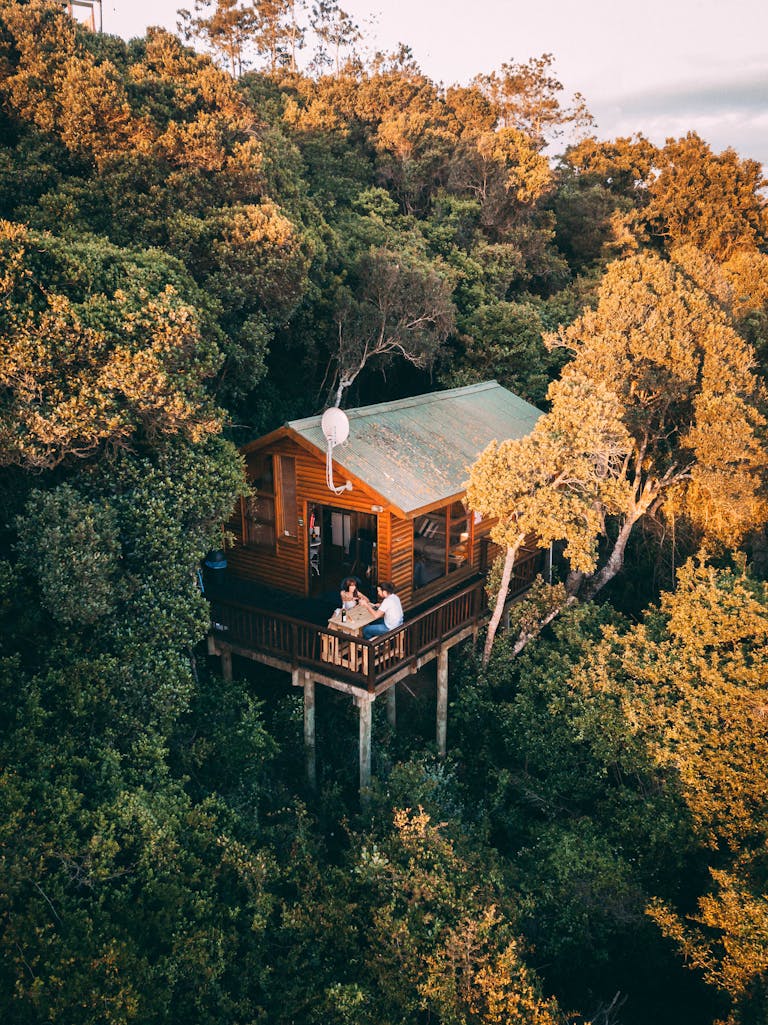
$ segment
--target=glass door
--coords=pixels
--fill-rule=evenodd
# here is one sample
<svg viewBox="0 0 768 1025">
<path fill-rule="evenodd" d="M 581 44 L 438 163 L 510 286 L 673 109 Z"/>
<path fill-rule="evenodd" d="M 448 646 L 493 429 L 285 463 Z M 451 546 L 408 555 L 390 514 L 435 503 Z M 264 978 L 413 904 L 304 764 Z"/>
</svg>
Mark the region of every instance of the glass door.
<svg viewBox="0 0 768 1025">
<path fill-rule="evenodd" d="M 471 564 L 470 538 L 467 512 L 462 502 L 456 502 L 414 519 L 414 588 L 417 589 Z"/>
</svg>

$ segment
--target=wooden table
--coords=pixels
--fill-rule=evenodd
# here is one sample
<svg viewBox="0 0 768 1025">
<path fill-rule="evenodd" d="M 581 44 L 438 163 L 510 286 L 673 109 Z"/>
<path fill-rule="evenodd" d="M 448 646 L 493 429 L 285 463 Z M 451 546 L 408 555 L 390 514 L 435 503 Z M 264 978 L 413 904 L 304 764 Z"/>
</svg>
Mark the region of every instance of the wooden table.
<svg viewBox="0 0 768 1025">
<path fill-rule="evenodd" d="M 340 611 L 335 612 L 328 622 L 329 629 L 349 635 L 349 642 L 341 637 L 326 634 L 322 634 L 321 659 L 367 675 L 367 657 L 368 649 L 366 645 L 355 643 L 354 638 L 361 638 L 364 627 L 375 620 L 376 616 L 361 604 L 346 611 L 346 621 L 341 620 Z"/>
</svg>

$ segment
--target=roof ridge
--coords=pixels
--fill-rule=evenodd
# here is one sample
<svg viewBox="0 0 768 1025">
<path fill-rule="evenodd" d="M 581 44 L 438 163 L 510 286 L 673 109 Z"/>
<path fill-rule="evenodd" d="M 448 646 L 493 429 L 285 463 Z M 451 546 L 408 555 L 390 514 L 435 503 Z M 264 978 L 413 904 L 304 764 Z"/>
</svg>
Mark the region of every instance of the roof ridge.
<svg viewBox="0 0 768 1025">
<path fill-rule="evenodd" d="M 368 416 L 383 410 L 391 410 L 407 408 L 414 405 L 424 405 L 428 403 L 437 402 L 462 394 L 477 392 L 500 386 L 496 380 L 487 381 L 437 392 L 430 392 L 401 399 L 384 402 L 343 410 L 349 419 L 355 419 Z M 321 424 L 322 415 L 315 416 L 289 421 L 284 425 L 295 429 L 305 428 Z"/>
</svg>

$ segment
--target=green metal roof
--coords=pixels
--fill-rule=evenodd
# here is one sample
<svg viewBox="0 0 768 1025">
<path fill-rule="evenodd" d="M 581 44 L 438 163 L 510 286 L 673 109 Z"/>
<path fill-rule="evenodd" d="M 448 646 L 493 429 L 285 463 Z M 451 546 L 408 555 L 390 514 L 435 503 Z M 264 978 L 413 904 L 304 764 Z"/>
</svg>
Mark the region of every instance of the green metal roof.
<svg viewBox="0 0 768 1025">
<path fill-rule="evenodd" d="M 350 422 L 349 439 L 333 449 L 335 482 L 342 484 L 345 470 L 363 481 L 389 502 L 408 515 L 465 491 L 471 465 L 491 441 L 525 437 L 529 434 L 542 412 L 493 381 L 484 383 L 344 411 Z M 321 429 L 321 416 L 288 422 L 287 426 L 324 453 L 326 441 Z"/>
</svg>

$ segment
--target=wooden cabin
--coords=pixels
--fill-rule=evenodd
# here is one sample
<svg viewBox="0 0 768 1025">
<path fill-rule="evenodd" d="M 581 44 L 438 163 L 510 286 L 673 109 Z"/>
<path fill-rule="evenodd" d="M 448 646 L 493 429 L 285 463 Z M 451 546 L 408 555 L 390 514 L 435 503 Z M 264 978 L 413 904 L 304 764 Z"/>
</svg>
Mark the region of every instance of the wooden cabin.
<svg viewBox="0 0 768 1025">
<path fill-rule="evenodd" d="M 390 723 L 395 724 L 396 685 L 431 660 L 437 660 L 437 750 L 445 755 L 448 700 L 448 652 L 453 646 L 476 634 L 485 614 L 484 572 L 492 555 L 488 550 L 491 525 L 465 506 L 465 486 L 471 465 L 491 441 L 525 437 L 541 412 L 494 381 L 346 411 L 349 423 L 349 438 L 332 449 L 330 462 L 320 416 L 294 421 L 243 447 L 251 493 L 242 499 L 226 528 L 234 541 L 226 551 L 226 572 L 209 591 L 212 619 L 208 652 L 221 658 L 224 675 L 231 675 L 233 654 L 292 673 L 292 683 L 304 689 L 304 723 L 308 778 L 315 782 L 315 683 L 350 694 L 360 711 L 359 753 L 361 793 L 370 782 L 372 703 L 385 695 Z M 337 605 L 342 578 L 355 575 L 372 598 L 378 581 L 392 581 L 405 609 L 403 626 L 368 640 L 325 615 L 310 617 L 305 607 Z M 510 601 L 528 589 L 541 563 L 535 547 L 518 559 L 509 594 Z M 302 610 L 281 608 L 275 592 L 291 598 Z"/>
<path fill-rule="evenodd" d="M 333 450 L 333 482 L 337 489 L 346 484 L 348 488 L 335 495 L 326 484 L 327 445 L 319 416 L 293 421 L 243 447 L 251 490 L 227 526 L 236 541 L 226 554 L 231 574 L 305 598 L 337 591 L 344 575 L 357 575 L 374 596 L 377 581 L 392 580 L 406 610 L 433 599 L 467 579 L 482 565 L 490 527 L 463 504 L 469 468 L 490 441 L 527 436 L 541 414 L 539 410 L 493 381 L 345 411 L 350 425 L 348 440 Z"/>
</svg>

